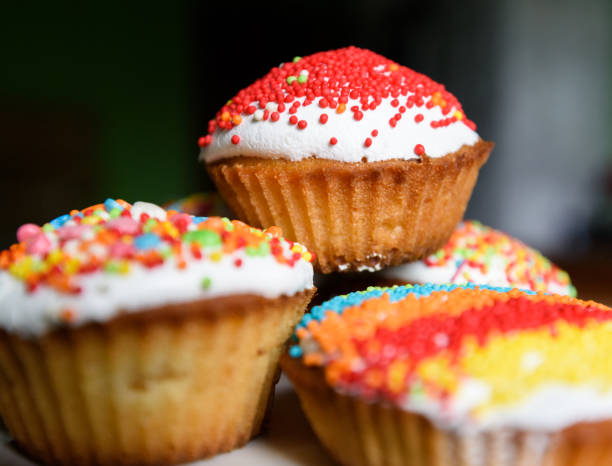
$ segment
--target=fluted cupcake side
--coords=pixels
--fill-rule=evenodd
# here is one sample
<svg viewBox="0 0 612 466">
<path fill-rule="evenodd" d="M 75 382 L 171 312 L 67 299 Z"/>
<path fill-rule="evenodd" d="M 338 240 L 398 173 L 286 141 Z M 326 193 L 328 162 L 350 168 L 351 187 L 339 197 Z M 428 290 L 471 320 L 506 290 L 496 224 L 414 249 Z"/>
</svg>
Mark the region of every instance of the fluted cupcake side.
<svg viewBox="0 0 612 466">
<path fill-rule="evenodd" d="M 259 431 L 276 375 L 278 359 L 291 330 L 301 316 L 314 291 L 307 290 L 290 297 L 268 299 L 253 295 L 235 296 L 167 306 L 135 314 L 124 314 L 104 324 L 89 324 L 81 327 L 58 329 L 33 340 L 1 332 L 0 337 L 0 410 L 18 445 L 33 458 L 48 464 L 166 464 L 189 461 L 227 451 L 244 444 Z"/>
<path fill-rule="evenodd" d="M 441 158 L 424 157 L 419 160 L 394 160 L 350 163 L 313 158 L 296 161 L 250 157 L 233 157 L 207 165 L 208 171 L 225 200 L 242 220 L 259 227 L 278 225 L 283 229 L 287 238 L 304 244 L 317 255 L 317 265 L 322 272 L 357 270 L 373 270 L 422 258 L 434 252 L 445 244 L 462 217 L 477 179 L 479 169 L 486 161 L 492 148 L 492 143 L 480 141 L 473 146 L 464 146 L 459 151 Z"/>
</svg>

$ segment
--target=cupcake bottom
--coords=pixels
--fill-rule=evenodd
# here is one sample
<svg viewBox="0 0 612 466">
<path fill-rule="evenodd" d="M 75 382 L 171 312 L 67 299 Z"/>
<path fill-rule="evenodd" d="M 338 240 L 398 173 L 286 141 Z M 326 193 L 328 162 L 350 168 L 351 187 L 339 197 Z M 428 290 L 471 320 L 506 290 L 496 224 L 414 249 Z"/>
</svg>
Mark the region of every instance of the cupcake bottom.
<svg viewBox="0 0 612 466">
<path fill-rule="evenodd" d="M 351 163 L 314 158 L 297 161 L 252 157 L 232 157 L 208 165 L 207 169 L 222 195 L 239 218 L 256 227 L 280 226 L 287 237 L 305 245 L 317 255 L 317 264 L 321 272 L 373 270 L 422 258 L 434 252 L 445 244 L 463 215 L 477 178 L 479 169 L 487 160 L 493 144 L 481 140 L 473 146 L 464 146 L 456 152 L 440 158 L 424 157 L 418 160 L 396 160 Z"/>
<path fill-rule="evenodd" d="M 137 313 L 125 313 L 105 323 L 56 330 L 31 340 L 0 332 L 0 413 L 19 447 L 34 459 L 49 464 L 172 464 L 209 456 L 241 446 L 259 431 L 278 372 L 278 359 L 286 341 L 315 290 L 308 290 L 290 297 L 270 299 L 252 295 L 234 296 L 166 306 Z"/>
<path fill-rule="evenodd" d="M 297 360 L 285 355 L 281 361 L 282 367 L 297 391 L 303 409 L 313 429 L 321 442 L 334 458 L 343 465 L 360 466 L 396 465 L 429 466 L 612 466 L 612 421 L 578 424 L 557 433 L 549 433 L 509 430 L 497 430 L 470 434 L 439 429 L 422 416 L 392 407 L 366 403 L 355 398 L 338 394 L 325 383 L 322 371 L 305 367 Z"/>
</svg>

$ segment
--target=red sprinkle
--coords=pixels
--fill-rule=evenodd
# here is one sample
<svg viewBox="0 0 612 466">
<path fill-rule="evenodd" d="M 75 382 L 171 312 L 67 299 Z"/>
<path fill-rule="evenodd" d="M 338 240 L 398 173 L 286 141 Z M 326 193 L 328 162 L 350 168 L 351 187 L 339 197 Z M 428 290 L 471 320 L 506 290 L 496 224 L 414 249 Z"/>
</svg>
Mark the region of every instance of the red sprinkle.
<svg viewBox="0 0 612 466">
<path fill-rule="evenodd" d="M 328 120 L 328 115 L 324 113 L 320 115 L 319 120 L 321 124 L 325 124 Z"/>
<path fill-rule="evenodd" d="M 379 130 L 376 129 L 372 130 L 371 134 L 373 137 L 377 137 L 378 135 L 378 131 Z"/>
<path fill-rule="evenodd" d="M 421 113 L 417 114 L 414 118 L 415 122 L 420 123 L 424 118 L 423 114 L 419 114 Z"/>
<path fill-rule="evenodd" d="M 364 143 L 365 147 L 370 147 L 372 143 L 372 139 L 368 137 L 369 138 L 366 138 Z"/>
<path fill-rule="evenodd" d="M 299 129 L 305 129 L 307 126 L 307 122 L 304 120 L 300 120 L 297 125 Z"/>
<path fill-rule="evenodd" d="M 337 138 L 333 137 L 331 138 L 330 139 L 329 144 L 332 145 L 336 145 L 338 141 Z"/>
<path fill-rule="evenodd" d="M 232 144 L 237 145 L 240 141 L 240 136 L 236 134 L 232 136 L 231 139 Z"/>
<path fill-rule="evenodd" d="M 423 145 L 421 144 L 417 144 L 414 149 L 415 154 L 420 156 L 424 154 L 425 153 L 425 149 Z"/>
<path fill-rule="evenodd" d="M 301 107 L 314 103 L 323 108 L 336 109 L 341 103 L 342 111 L 335 111 L 330 118 L 340 115 L 351 99 L 350 106 L 355 121 L 361 121 L 366 111 L 376 111 L 383 100 L 391 98 L 391 105 L 401 113 L 414 106 L 432 108 L 439 107 L 445 118 L 432 128 L 462 123 L 473 129 L 476 125 L 464 116 L 460 121 L 452 117 L 455 111 L 465 115 L 458 100 L 441 85 L 425 76 L 370 51 L 353 47 L 341 49 L 317 53 L 303 58 L 296 62 L 283 63 L 282 67 L 273 68 L 268 74 L 241 91 L 217 112 L 215 118 L 208 123 L 208 137 L 217 132 L 228 131 L 245 121 L 240 115 L 252 115 L 258 106 L 263 109 L 269 103 L 275 103 L 279 114 L 286 110 L 286 105 L 293 103 L 287 109 L 291 115 L 299 113 Z M 308 72 L 308 79 L 301 84 L 297 79 L 286 81 L 291 76 L 296 77 L 302 75 L 304 70 Z M 211 143 L 211 138 L 199 139 L 198 143 L 202 148 Z M 276 116 L 264 114 L 264 118 L 276 121 Z M 296 115 L 294 125 L 301 119 Z M 395 126 L 395 121 L 389 124 Z"/>
<path fill-rule="evenodd" d="M 293 125 L 295 125 L 298 121 L 298 120 L 297 116 L 293 115 L 289 118 L 289 123 Z"/>
</svg>

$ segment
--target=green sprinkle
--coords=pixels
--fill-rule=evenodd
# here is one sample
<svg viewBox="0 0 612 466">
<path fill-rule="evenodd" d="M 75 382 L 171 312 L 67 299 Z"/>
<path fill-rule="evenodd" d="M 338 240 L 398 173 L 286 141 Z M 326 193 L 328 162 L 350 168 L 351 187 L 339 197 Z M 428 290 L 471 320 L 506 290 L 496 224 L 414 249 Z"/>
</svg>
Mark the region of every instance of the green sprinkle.
<svg viewBox="0 0 612 466">
<path fill-rule="evenodd" d="M 120 271 L 120 264 L 114 261 L 108 261 L 104 266 L 104 270 L 109 273 L 119 273 Z"/>
<path fill-rule="evenodd" d="M 293 59 L 293 63 L 297 63 L 300 59 L 301 61 L 301 57 L 299 56 L 295 56 Z"/>
<path fill-rule="evenodd" d="M 54 231 L 54 227 L 49 223 L 45 223 L 42 228 L 43 231 L 46 232 L 50 232 Z"/>
<path fill-rule="evenodd" d="M 189 231 L 183 235 L 183 240 L 187 242 L 195 242 L 205 247 L 215 247 L 219 246 L 223 243 L 219 234 L 213 231 L 207 230 L 192 230 L 194 231 Z"/>
<path fill-rule="evenodd" d="M 298 78 L 297 78 L 299 83 L 302 84 L 306 82 L 308 78 L 308 76 L 304 74 L 300 74 Z"/>
<path fill-rule="evenodd" d="M 36 272 L 40 272 L 44 270 L 45 268 L 45 263 L 37 259 L 33 261 L 31 266 L 32 270 Z"/>
<path fill-rule="evenodd" d="M 222 218 L 222 219 L 224 223 L 226 231 L 230 232 L 234 230 L 235 228 L 233 224 L 232 225 L 231 220 L 225 217 Z"/>
<path fill-rule="evenodd" d="M 97 209 L 94 211 L 94 215 L 101 217 L 106 214 L 106 211 L 101 209 Z"/>
<path fill-rule="evenodd" d="M 143 230 L 145 233 L 150 232 L 151 232 L 157 223 L 156 219 L 152 218 L 149 218 L 146 222 L 144 226 L 143 225 Z"/>
<path fill-rule="evenodd" d="M 232 101 L 231 99 L 227 101 L 226 105 L 230 105 Z"/>
<path fill-rule="evenodd" d="M 161 256 L 165 259 L 166 259 L 172 256 L 173 254 L 172 249 L 170 248 L 166 248 L 159 251 Z"/>
<path fill-rule="evenodd" d="M 113 208 L 109 213 L 110 218 L 118 218 L 121 214 L 122 211 L 118 208 Z"/>
<path fill-rule="evenodd" d="M 289 76 L 286 78 L 287 84 L 291 85 L 296 79 L 299 79 L 295 76 Z"/>
<path fill-rule="evenodd" d="M 265 256 L 269 254 L 270 252 L 270 248 L 269 244 L 265 242 L 261 242 L 258 247 L 249 246 L 245 249 L 245 253 L 250 256 Z"/>
<path fill-rule="evenodd" d="M 202 288 L 206 290 L 207 289 L 211 286 L 211 281 L 210 277 L 205 277 L 202 281 Z"/>
</svg>

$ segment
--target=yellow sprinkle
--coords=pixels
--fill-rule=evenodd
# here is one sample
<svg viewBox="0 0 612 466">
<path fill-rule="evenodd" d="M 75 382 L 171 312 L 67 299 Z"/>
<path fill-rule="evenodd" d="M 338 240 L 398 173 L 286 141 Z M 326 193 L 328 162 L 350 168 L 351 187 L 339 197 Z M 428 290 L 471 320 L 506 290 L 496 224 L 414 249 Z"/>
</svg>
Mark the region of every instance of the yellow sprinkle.
<svg viewBox="0 0 612 466">
<path fill-rule="evenodd" d="M 402 361 L 395 361 L 388 367 L 387 379 L 387 383 L 391 391 L 395 393 L 400 393 L 404 388 L 404 384 L 405 378 L 407 371 L 407 365 Z"/>
<path fill-rule="evenodd" d="M 79 268 L 80 262 L 79 260 L 75 258 L 70 258 L 66 263 L 64 270 L 66 274 L 71 275 L 77 272 Z"/>
<path fill-rule="evenodd" d="M 309 252 L 305 252 L 302 257 L 305 261 L 310 262 L 312 259 L 312 254 Z"/>
<path fill-rule="evenodd" d="M 129 271 L 130 267 L 128 262 L 126 261 L 122 261 L 120 264 L 119 269 L 119 273 L 124 275 L 129 273 Z"/>
<path fill-rule="evenodd" d="M 302 253 L 303 251 L 303 247 L 299 244 L 296 243 L 291 249 L 291 253 L 292 252 Z"/>
<path fill-rule="evenodd" d="M 46 260 L 47 264 L 51 265 L 51 266 L 56 264 L 62 260 L 63 254 L 61 250 L 59 249 L 53 249 L 47 256 Z"/>
<path fill-rule="evenodd" d="M 218 251 L 214 251 L 216 252 L 211 253 L 209 257 L 214 262 L 219 262 L 222 258 L 222 253 Z"/>
<path fill-rule="evenodd" d="M 33 261 L 34 263 L 33 257 L 29 256 L 25 256 L 24 258 L 17 262 L 12 265 L 9 269 L 10 273 L 21 279 L 25 279 L 28 274 L 31 270 L 33 266 Z"/>
<path fill-rule="evenodd" d="M 179 234 L 178 230 L 171 222 L 165 221 L 163 222 L 162 223 L 162 228 L 163 226 L 165 232 L 171 236 L 176 238 Z"/>
<path fill-rule="evenodd" d="M 457 120 L 462 120 L 463 118 L 463 113 L 461 111 L 457 110 L 456 110 L 453 115 L 453 116 L 457 118 Z"/>
<path fill-rule="evenodd" d="M 82 219 L 81 223 L 83 224 L 94 225 L 100 222 L 100 218 L 94 215 L 91 216 L 89 216 Z"/>
<path fill-rule="evenodd" d="M 389 65 L 389 70 L 393 72 L 398 70 L 399 69 L 399 65 L 395 63 L 393 63 Z"/>
</svg>

